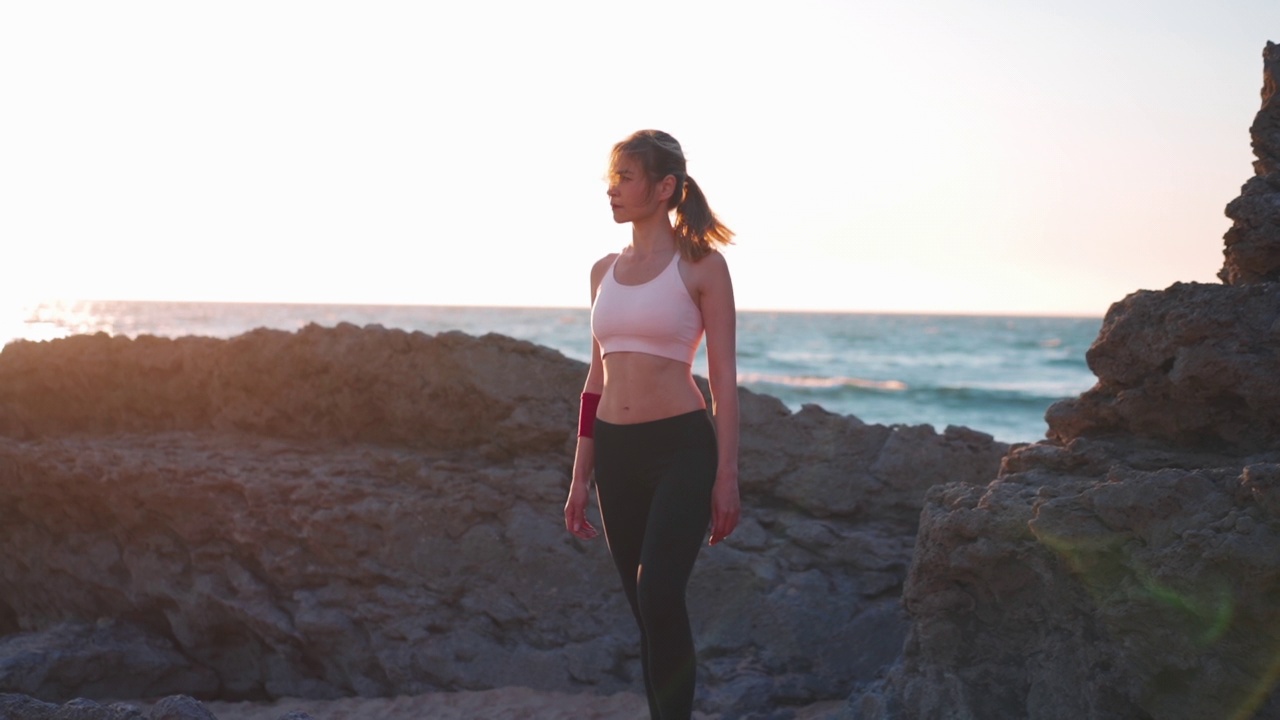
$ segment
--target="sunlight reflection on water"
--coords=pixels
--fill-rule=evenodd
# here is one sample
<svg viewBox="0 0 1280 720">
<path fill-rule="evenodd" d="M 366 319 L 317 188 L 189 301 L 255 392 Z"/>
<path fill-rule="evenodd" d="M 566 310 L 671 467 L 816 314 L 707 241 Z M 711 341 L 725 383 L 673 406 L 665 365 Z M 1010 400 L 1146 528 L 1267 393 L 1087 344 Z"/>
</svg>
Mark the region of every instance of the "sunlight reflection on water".
<svg viewBox="0 0 1280 720">
<path fill-rule="evenodd" d="M 38 341 L 50 340 L 67 336 L 73 331 L 58 321 L 43 317 L 37 312 L 41 304 L 35 303 L 7 302 L 0 301 L 0 347 L 14 340 L 23 339 Z"/>
</svg>

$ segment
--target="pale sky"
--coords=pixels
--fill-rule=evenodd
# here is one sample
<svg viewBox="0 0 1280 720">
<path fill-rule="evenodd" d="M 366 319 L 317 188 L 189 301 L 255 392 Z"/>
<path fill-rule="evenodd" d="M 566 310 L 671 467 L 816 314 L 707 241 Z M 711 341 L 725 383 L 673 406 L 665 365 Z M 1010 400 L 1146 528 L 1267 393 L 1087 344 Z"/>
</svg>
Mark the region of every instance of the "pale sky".
<svg viewBox="0 0 1280 720">
<path fill-rule="evenodd" d="M 1184 281 L 1216 282 L 1227 203 L 1252 173 L 1248 128 L 1258 108 L 1264 42 L 1280 39 L 1280 3 L 1275 0 L 1183 0 L 772 2 L 272 2 L 67 2 L 36 0 L 0 4 L 0 303 L 58 298 L 490 305 L 586 306 L 591 262 L 629 242 L 629 229 L 612 224 L 603 179 L 609 147 L 635 129 L 655 127 L 676 135 L 714 209 L 739 236 L 727 253 L 741 308 L 1100 315 L 1128 292 Z"/>
</svg>

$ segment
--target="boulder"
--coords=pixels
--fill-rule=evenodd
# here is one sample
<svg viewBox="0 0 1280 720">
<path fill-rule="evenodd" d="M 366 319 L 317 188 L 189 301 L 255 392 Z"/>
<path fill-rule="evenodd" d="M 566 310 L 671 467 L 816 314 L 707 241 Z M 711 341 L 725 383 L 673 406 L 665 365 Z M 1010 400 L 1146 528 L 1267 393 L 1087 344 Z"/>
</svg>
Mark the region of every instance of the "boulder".
<svg viewBox="0 0 1280 720">
<path fill-rule="evenodd" d="M 1234 458 L 1144 449 L 1125 443 L 1077 440 L 1047 459 L 1042 452 L 1013 451 L 1004 472 L 987 487 L 954 484 L 932 488 L 924 510 L 916 553 L 903 597 L 913 623 L 904 658 L 877 692 L 885 712 L 854 717 L 913 718 L 1028 718 L 1032 720 L 1136 718 L 1277 717 L 1280 707 L 1274 694 L 1276 656 L 1280 643 L 1280 516 L 1260 503 L 1253 489 L 1276 474 L 1280 454 L 1254 457 L 1247 467 Z"/>
<path fill-rule="evenodd" d="M 1250 453 L 1280 448 L 1280 328 L 1280 283 L 1260 283 L 1236 286 L 1178 283 L 1163 291 L 1140 291 L 1113 305 L 1086 357 L 1099 382 L 1079 397 L 1057 402 L 1046 414 L 1051 439 L 1061 444 L 1076 438 L 1121 435 L 1145 438 L 1181 447 Z"/>
<path fill-rule="evenodd" d="M 0 369 L 0 431 L 10 436 L 34 438 L 71 432 L 108 433 L 212 430 L 315 441 L 362 442 L 442 450 L 470 450 L 498 459 L 561 449 L 576 412 L 577 394 L 565 390 L 583 382 L 577 366 L 556 351 L 498 335 L 476 338 L 460 333 L 427 334 L 341 324 L 334 329 L 311 325 L 295 333 L 259 329 L 229 340 L 195 337 L 184 338 L 75 336 L 51 342 L 16 341 L 6 346 Z"/>
</svg>

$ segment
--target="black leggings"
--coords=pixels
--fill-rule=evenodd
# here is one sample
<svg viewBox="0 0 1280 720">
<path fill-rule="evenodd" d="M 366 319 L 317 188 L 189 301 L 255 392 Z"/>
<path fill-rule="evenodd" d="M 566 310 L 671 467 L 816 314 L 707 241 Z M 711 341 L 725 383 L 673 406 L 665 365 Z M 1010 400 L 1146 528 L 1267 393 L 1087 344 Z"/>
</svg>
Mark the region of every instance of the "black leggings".
<svg viewBox="0 0 1280 720">
<path fill-rule="evenodd" d="M 652 720 L 688 720 L 692 713 L 696 659 L 685 599 L 687 583 L 709 524 L 711 495 L 717 468 L 717 445 L 713 427 L 705 409 L 656 421 L 622 425 L 596 420 L 594 428 L 596 489 L 607 543 L 640 630 L 642 664 Z"/>
</svg>

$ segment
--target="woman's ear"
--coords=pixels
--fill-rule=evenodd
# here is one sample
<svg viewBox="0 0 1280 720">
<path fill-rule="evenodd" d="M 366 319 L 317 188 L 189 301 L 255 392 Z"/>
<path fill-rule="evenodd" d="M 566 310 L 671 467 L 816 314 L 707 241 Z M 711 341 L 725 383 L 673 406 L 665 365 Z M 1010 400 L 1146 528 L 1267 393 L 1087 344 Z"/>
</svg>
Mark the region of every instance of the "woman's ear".
<svg viewBox="0 0 1280 720">
<path fill-rule="evenodd" d="M 676 185 L 676 178 L 672 175 L 667 175 L 659 182 L 656 189 L 657 191 L 658 200 L 663 203 L 668 203 L 674 194 Z"/>
</svg>

